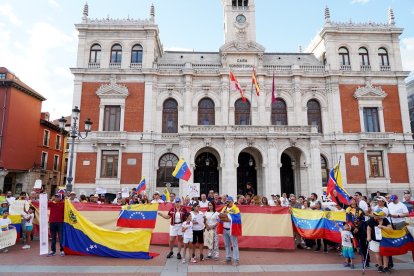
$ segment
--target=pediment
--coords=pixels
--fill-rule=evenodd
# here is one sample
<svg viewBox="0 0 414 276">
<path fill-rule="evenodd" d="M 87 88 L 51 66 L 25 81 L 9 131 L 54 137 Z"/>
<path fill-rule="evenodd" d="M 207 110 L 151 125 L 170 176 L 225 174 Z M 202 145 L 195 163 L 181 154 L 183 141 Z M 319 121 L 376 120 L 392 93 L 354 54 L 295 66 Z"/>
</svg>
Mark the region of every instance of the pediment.
<svg viewBox="0 0 414 276">
<path fill-rule="evenodd" d="M 354 94 L 354 97 L 358 100 L 383 100 L 387 95 L 387 93 L 380 88 L 382 87 L 374 87 L 371 82 L 367 82 L 365 86 L 357 88 Z"/>
<path fill-rule="evenodd" d="M 221 47 L 220 48 L 220 53 L 239 52 L 260 53 L 264 53 L 265 49 L 264 47 L 256 42 L 252 41 L 232 41 L 225 44 Z"/>
<path fill-rule="evenodd" d="M 128 97 L 129 93 L 128 89 L 126 86 L 118 84 L 114 78 L 112 79 L 111 79 L 109 84 L 102 84 L 96 92 L 97 96 L 101 98 L 124 98 Z"/>
</svg>

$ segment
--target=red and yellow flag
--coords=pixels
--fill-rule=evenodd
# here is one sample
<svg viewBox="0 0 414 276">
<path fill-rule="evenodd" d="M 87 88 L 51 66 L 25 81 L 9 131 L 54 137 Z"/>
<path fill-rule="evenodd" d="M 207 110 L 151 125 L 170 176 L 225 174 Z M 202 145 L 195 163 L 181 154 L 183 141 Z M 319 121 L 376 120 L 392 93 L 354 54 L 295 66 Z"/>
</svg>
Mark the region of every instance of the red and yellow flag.
<svg viewBox="0 0 414 276">
<path fill-rule="evenodd" d="M 232 71 L 230 71 L 229 76 L 231 82 L 234 86 L 240 93 L 242 97 L 242 101 L 245 102 L 246 102 L 246 97 L 245 99 L 244 93 L 241 86 L 240 85 L 238 81 Z"/>
<path fill-rule="evenodd" d="M 258 82 L 256 72 L 256 68 L 254 67 L 253 66 L 252 82 L 252 83 L 254 86 L 256 91 L 256 95 L 259 96 L 260 94 L 260 86 Z"/>
</svg>

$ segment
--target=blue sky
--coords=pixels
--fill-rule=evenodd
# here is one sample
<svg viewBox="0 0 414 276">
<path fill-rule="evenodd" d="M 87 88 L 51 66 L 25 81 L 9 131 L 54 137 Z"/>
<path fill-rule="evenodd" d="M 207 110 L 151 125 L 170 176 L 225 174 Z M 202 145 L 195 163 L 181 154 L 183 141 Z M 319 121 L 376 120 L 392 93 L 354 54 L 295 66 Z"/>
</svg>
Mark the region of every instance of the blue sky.
<svg viewBox="0 0 414 276">
<path fill-rule="evenodd" d="M 0 66 L 5 66 L 21 79 L 48 99 L 43 105 L 43 111 L 50 111 L 52 119 L 70 113 L 73 89 L 73 78 L 69 70 L 76 63 L 77 41 L 77 33 L 73 25 L 80 22 L 85 0 L 0 0 Z M 414 70 L 414 1 L 406 0 L 256 0 L 257 41 L 265 47 L 267 52 L 297 52 L 300 44 L 305 49 L 309 42 L 322 27 L 324 22 L 324 9 L 327 4 L 330 9 L 332 21 L 377 22 L 387 22 L 387 9 L 392 6 L 396 19 L 396 25 L 405 29 L 401 39 L 401 46 L 404 69 L 410 71 Z M 151 3 L 155 4 L 156 21 L 159 26 L 161 39 L 165 49 L 176 50 L 217 51 L 223 43 L 223 14 L 221 0 L 88 0 L 90 18 L 106 18 L 108 15 L 113 18 L 148 18 Z"/>
</svg>

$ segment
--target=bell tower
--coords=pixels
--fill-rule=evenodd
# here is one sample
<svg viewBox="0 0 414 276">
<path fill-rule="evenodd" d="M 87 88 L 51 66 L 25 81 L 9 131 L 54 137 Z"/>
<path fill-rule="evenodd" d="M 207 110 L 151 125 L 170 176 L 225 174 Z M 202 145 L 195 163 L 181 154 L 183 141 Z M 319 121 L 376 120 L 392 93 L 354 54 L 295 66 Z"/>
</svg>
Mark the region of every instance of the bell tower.
<svg viewBox="0 0 414 276">
<path fill-rule="evenodd" d="M 233 41 L 247 42 L 250 41 L 256 42 L 256 32 L 255 9 L 255 4 L 254 0 L 222 0 L 224 11 L 224 33 L 225 43 Z"/>
</svg>

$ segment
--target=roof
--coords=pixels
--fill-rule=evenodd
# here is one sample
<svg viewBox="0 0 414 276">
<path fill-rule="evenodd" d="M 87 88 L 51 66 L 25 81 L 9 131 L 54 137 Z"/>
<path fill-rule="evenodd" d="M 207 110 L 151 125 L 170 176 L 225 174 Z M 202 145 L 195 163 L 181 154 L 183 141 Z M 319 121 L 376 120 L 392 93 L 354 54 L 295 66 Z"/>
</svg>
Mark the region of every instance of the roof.
<svg viewBox="0 0 414 276">
<path fill-rule="evenodd" d="M 0 67 L 0 73 L 6 73 L 6 78 L 4 79 L 0 79 L 0 87 L 13 87 L 21 91 L 22 92 L 27 94 L 41 101 L 45 101 L 47 99 L 33 89 L 20 80 L 17 76 L 6 68 L 4 67 Z"/>
</svg>

